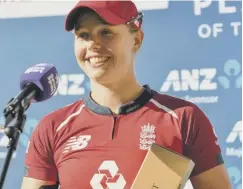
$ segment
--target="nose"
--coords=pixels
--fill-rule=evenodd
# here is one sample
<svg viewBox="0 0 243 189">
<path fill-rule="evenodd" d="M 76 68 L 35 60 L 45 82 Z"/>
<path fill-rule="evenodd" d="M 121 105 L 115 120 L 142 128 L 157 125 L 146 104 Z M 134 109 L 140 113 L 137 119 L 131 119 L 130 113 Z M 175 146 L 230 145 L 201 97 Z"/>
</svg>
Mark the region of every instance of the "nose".
<svg viewBox="0 0 243 189">
<path fill-rule="evenodd" d="M 88 40 L 87 49 L 91 51 L 96 51 L 100 50 L 101 46 L 101 45 L 100 41 L 96 38 L 94 39 L 93 37 L 89 42 Z"/>
</svg>

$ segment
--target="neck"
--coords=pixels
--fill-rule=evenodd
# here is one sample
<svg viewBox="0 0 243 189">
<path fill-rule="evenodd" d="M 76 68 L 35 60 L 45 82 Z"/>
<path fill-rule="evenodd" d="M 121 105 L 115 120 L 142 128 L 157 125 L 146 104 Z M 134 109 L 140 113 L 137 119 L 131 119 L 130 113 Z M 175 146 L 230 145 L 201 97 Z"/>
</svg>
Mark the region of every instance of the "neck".
<svg viewBox="0 0 243 189">
<path fill-rule="evenodd" d="M 126 81 L 121 81 L 123 82 L 108 85 L 104 85 L 94 82 L 91 81 L 91 96 L 94 101 L 100 105 L 104 106 L 109 108 L 113 113 L 118 114 L 120 106 L 122 105 L 130 102 L 140 95 L 143 90 L 143 87 L 139 84 L 138 83 L 135 78 L 131 79 L 126 79 Z"/>
</svg>

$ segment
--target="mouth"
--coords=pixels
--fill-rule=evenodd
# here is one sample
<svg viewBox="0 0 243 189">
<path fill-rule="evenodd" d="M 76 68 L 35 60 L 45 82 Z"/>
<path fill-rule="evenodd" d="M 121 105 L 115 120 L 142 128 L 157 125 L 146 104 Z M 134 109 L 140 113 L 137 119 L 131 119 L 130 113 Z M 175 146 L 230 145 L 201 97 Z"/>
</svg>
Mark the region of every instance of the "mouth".
<svg viewBox="0 0 243 189">
<path fill-rule="evenodd" d="M 85 60 L 88 61 L 88 62 L 91 66 L 96 68 L 101 66 L 110 60 L 110 57 L 106 57 L 98 56 L 96 57 L 92 57 Z"/>
</svg>

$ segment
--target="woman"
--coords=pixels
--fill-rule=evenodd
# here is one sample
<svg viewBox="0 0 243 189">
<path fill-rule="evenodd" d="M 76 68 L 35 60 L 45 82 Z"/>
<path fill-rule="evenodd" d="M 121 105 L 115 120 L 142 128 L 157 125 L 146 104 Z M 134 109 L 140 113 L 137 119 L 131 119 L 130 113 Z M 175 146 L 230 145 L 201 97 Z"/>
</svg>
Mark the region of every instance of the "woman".
<svg viewBox="0 0 243 189">
<path fill-rule="evenodd" d="M 190 178 L 195 189 L 227 189 L 231 188 L 217 142 L 217 138 L 214 134 L 212 126 L 203 112 L 195 105 L 180 99 L 158 93 L 147 86 L 142 86 L 137 82 L 134 71 L 135 57 L 143 42 L 142 21 L 142 13 L 138 12 L 136 6 L 130 1 L 80 1 L 67 16 L 65 27 L 67 31 L 73 31 L 74 37 L 75 56 L 79 65 L 89 78 L 91 85 L 91 92 L 81 100 L 49 114 L 42 119 L 32 135 L 25 163 L 27 171 L 21 189 L 57 188 L 59 182 L 62 189 L 86 189 L 90 188 L 99 189 L 107 188 L 126 189 L 130 188 L 150 146 L 153 142 L 171 149 L 186 156 L 196 163 Z"/>
</svg>

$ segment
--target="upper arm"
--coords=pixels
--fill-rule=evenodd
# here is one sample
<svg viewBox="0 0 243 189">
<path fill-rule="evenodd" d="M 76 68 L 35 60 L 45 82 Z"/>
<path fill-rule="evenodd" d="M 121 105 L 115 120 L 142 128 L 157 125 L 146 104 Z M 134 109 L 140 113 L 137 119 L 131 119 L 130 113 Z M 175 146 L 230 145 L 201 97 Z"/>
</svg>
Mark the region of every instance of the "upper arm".
<svg viewBox="0 0 243 189">
<path fill-rule="evenodd" d="M 232 189 L 232 185 L 231 184 L 225 168 L 223 164 L 222 164 L 204 172 L 191 178 L 191 182 L 194 188 L 195 189 Z"/>
<path fill-rule="evenodd" d="M 26 170 L 25 177 L 31 178 L 34 179 L 47 181 L 51 181 L 55 183 L 58 181 L 57 171 L 54 160 L 53 155 L 53 139 L 51 127 L 50 123 L 50 119 L 45 118 L 40 121 L 40 122 L 34 131 L 31 137 L 28 148 L 26 153 L 25 164 Z M 33 180 L 25 178 L 24 179 L 24 183 L 27 179 L 28 182 L 33 181 Z"/>
<path fill-rule="evenodd" d="M 209 120 L 206 116 L 201 109 L 195 105 L 186 111 L 187 116 L 185 124 L 184 133 L 184 144 L 183 148 L 184 150 L 184 154 L 192 160 L 195 164 L 191 177 L 198 175 L 204 172 L 224 163 L 221 153 L 221 150 L 217 140 L 217 136 L 215 135 L 213 127 Z"/>
<path fill-rule="evenodd" d="M 52 181 L 47 181 L 41 180 L 25 177 L 24 176 L 22 184 L 21 189 L 58 189 L 58 184 L 57 186 L 56 182 Z"/>
</svg>

